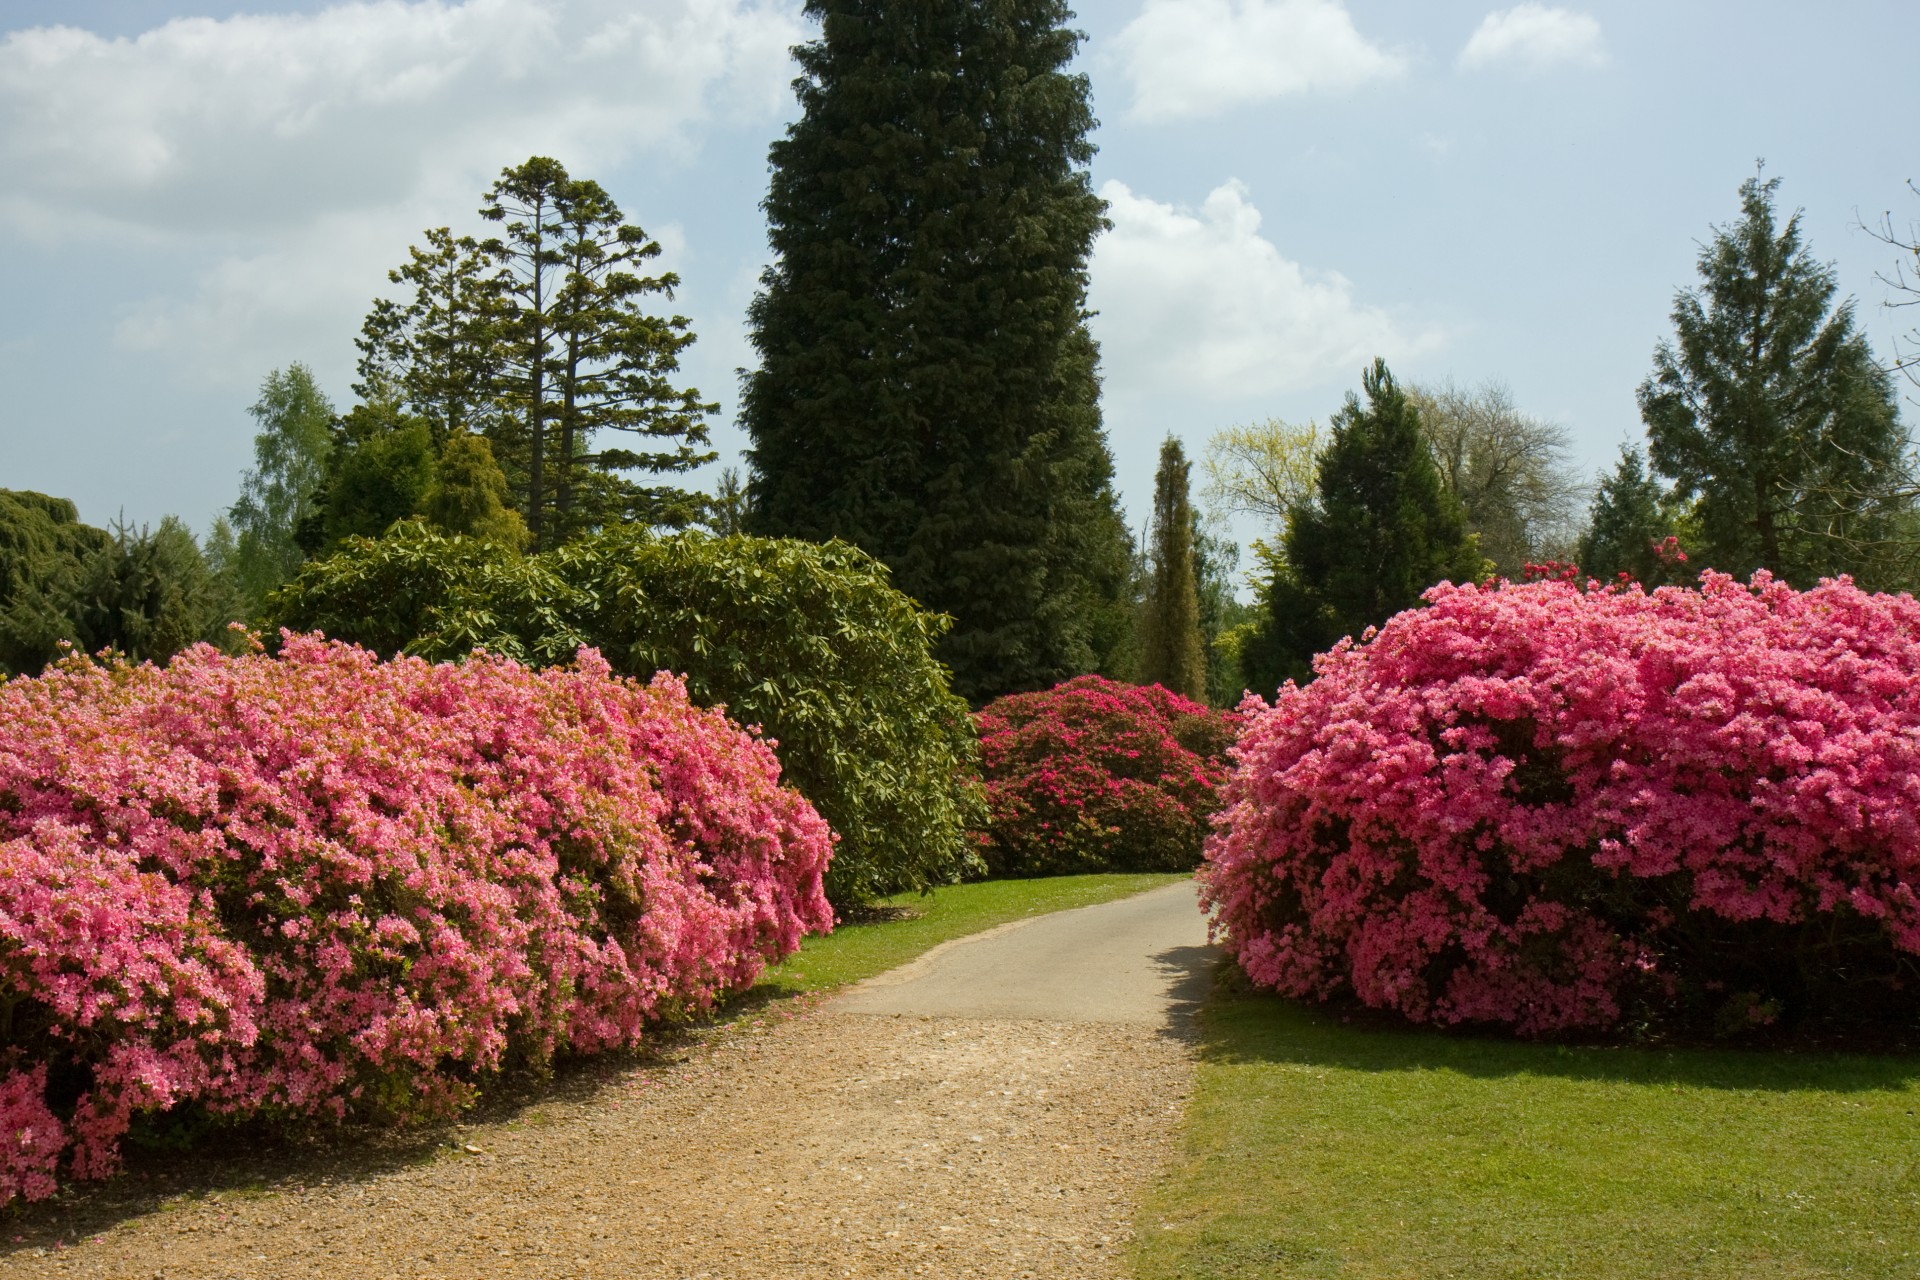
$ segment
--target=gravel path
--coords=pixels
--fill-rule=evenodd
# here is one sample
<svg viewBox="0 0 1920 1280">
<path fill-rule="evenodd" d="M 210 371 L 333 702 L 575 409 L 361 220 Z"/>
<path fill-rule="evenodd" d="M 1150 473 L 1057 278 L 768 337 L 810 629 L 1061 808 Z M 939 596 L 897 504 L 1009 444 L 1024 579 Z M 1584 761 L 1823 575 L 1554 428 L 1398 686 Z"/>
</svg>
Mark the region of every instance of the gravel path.
<svg viewBox="0 0 1920 1280">
<path fill-rule="evenodd" d="M 1139 1195 L 1170 1153 L 1192 1074 L 1180 1024 L 1204 981 L 1209 954 L 1189 884 L 1048 917 L 951 944 L 835 999 L 788 1002 L 704 1033 L 667 1060 L 574 1080 L 511 1115 L 450 1130 L 434 1147 L 404 1138 L 349 1165 L 310 1161 L 296 1186 L 284 1170 L 255 1190 L 229 1172 L 228 1189 L 168 1198 L 122 1182 L 48 1218 L 0 1259 L 0 1276 L 233 1277 L 609 1277 L 746 1280 L 762 1277 L 1031 1276 L 1054 1280 L 1117 1276 Z M 46 1236 L 66 1231 L 85 1236 L 55 1249 Z"/>
</svg>

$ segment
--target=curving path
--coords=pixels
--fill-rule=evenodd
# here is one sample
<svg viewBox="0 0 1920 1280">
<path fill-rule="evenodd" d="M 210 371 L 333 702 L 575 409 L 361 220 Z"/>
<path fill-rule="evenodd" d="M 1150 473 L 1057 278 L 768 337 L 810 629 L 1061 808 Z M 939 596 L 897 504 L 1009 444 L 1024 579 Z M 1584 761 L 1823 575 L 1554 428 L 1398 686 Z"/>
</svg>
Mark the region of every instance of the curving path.
<svg viewBox="0 0 1920 1280">
<path fill-rule="evenodd" d="M 713 1031 L 678 1062 L 613 1071 L 503 1119 L 461 1126 L 450 1145 L 345 1157 L 307 1170 L 304 1185 L 233 1189 L 172 1201 L 128 1187 L 117 1204 L 105 1193 L 63 1227 L 87 1234 L 62 1251 L 29 1238 L 0 1259 L 0 1275 L 171 1277 L 613 1277 L 673 1280 L 917 1276 L 1057 1279 L 1118 1276 L 1138 1197 L 1171 1150 L 1191 1076 L 1183 1020 L 1205 989 L 1211 954 L 1190 885 L 1176 885 L 1118 902 L 1047 916 L 957 941 L 827 1001 L 783 1006 Z"/>
</svg>

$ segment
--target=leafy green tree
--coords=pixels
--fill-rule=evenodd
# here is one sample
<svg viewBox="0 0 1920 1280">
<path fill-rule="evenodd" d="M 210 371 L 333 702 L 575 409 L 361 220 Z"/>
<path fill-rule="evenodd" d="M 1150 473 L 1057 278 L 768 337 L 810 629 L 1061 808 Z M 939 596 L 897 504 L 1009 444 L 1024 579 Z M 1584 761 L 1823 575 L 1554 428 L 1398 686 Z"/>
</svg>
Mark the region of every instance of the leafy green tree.
<svg viewBox="0 0 1920 1280">
<path fill-rule="evenodd" d="M 433 487 L 426 500 L 423 512 L 430 523 L 446 533 L 467 536 L 519 549 L 527 542 L 527 529 L 519 514 L 507 505 L 507 481 L 484 438 L 464 431 L 449 438 L 441 452 Z"/>
<path fill-rule="evenodd" d="M 1457 499 L 1445 489 L 1412 400 L 1394 381 L 1384 362 L 1378 359 L 1362 378 L 1367 405 L 1350 393 L 1344 408 L 1331 420 L 1331 438 L 1319 461 L 1314 502 L 1295 505 L 1284 540 L 1284 562 L 1262 592 L 1264 637 L 1252 648 L 1256 675 L 1268 689 L 1281 678 L 1306 678 L 1313 656 L 1346 635 L 1359 639 L 1366 630 L 1419 603 L 1422 592 L 1439 581 L 1476 581 L 1485 567 Z"/>
<path fill-rule="evenodd" d="M 750 528 L 765 534 L 851 541 L 888 563 L 900 588 L 957 621 L 941 647 L 960 691 L 974 700 L 1050 684 L 1108 660 L 1127 635 L 1129 550 L 1097 404 L 1097 350 L 1085 326 L 1086 260 L 1105 213 L 1088 180 L 1092 119 L 1087 79 L 1068 70 L 1079 41 L 1060 0 L 904 5 L 871 0 L 809 0 L 805 11 L 822 22 L 820 38 L 797 48 L 800 117 L 772 147 L 766 211 L 775 258 L 748 313 L 759 366 L 743 378 L 742 422 L 750 437 Z"/>
<path fill-rule="evenodd" d="M 1592 499 L 1587 526 L 1576 547 L 1575 562 L 1588 576 L 1605 581 L 1623 573 L 1646 586 L 1656 586 L 1692 575 L 1677 571 L 1678 563 L 1660 553 L 1659 546 L 1669 537 L 1678 537 L 1679 513 L 1658 479 L 1649 473 L 1641 449 L 1623 445 L 1616 468 L 1602 477 Z"/>
<path fill-rule="evenodd" d="M 1450 384 L 1408 388 L 1446 489 L 1458 499 L 1481 553 L 1501 575 L 1517 581 L 1529 562 L 1565 557 L 1577 522 L 1581 485 L 1570 468 L 1570 440 L 1564 427 L 1521 413 L 1504 383 L 1490 382 L 1467 389 Z"/>
<path fill-rule="evenodd" d="M 395 522 L 421 513 L 434 480 L 435 454 L 430 425 L 424 418 L 404 416 L 392 404 L 356 405 L 340 422 L 336 444 L 330 456 L 322 506 L 324 535 L 322 549 L 330 549 L 351 536 L 376 537 Z"/>
<path fill-rule="evenodd" d="M 254 604 L 295 572 L 304 557 L 296 535 L 303 521 L 317 511 L 316 493 L 323 482 L 333 442 L 330 428 L 335 412 L 307 366 L 297 363 L 267 375 L 251 413 L 259 427 L 254 442 L 255 465 L 242 478 L 241 494 L 228 513 L 236 536 L 234 567 L 243 592 Z"/>
<path fill-rule="evenodd" d="M 1208 520 L 1195 512 L 1192 537 L 1199 631 L 1206 663 L 1206 700 L 1215 706 L 1230 707 L 1238 703 L 1246 687 L 1240 657 L 1243 629 L 1252 619 L 1253 609 L 1237 598 L 1235 584 L 1240 548 L 1228 535 L 1215 531 Z"/>
<path fill-rule="evenodd" d="M 653 293 L 671 297 L 676 275 L 642 276 L 635 269 L 661 252 L 639 227 L 625 223 L 617 205 L 597 183 L 572 178 L 556 160 L 535 156 L 503 173 L 482 201 L 481 216 L 502 225 L 503 234 L 478 246 L 495 265 L 497 356 L 494 398 L 506 415 L 494 430 L 495 453 L 511 478 L 534 547 L 558 545 L 589 530 L 625 523 L 688 524 L 704 506 L 700 496 L 672 486 L 642 486 L 628 473 L 669 474 L 686 471 L 712 460 L 705 417 L 717 409 L 694 389 L 673 386 L 680 353 L 695 340 L 686 317 L 647 314 L 643 303 Z M 594 447 L 599 433 L 610 430 L 636 437 L 641 448 Z"/>
<path fill-rule="evenodd" d="M 1778 180 L 1753 177 L 1740 187 L 1741 219 L 1716 231 L 1699 256 L 1700 288 L 1680 292 L 1673 307 L 1674 340 L 1660 343 L 1653 372 L 1638 391 L 1654 471 L 1672 481 L 1677 496 L 1694 500 L 1700 538 L 1694 550 L 1703 564 L 1742 576 L 1763 567 L 1796 584 L 1862 566 L 1862 549 L 1883 540 L 1909 503 L 1902 493 L 1908 439 L 1898 420 L 1892 383 L 1855 327 L 1852 301 L 1834 305 L 1836 285 L 1831 268 L 1815 261 L 1802 241 L 1798 214 L 1780 225 L 1773 206 Z"/>
<path fill-rule="evenodd" d="M 1199 608 L 1193 550 L 1193 514 L 1189 495 L 1190 467 L 1180 442 L 1170 435 L 1163 443 L 1157 468 L 1150 548 L 1151 569 L 1142 619 L 1141 682 L 1156 683 L 1187 698 L 1206 700 L 1206 668 L 1199 625 Z"/>
</svg>

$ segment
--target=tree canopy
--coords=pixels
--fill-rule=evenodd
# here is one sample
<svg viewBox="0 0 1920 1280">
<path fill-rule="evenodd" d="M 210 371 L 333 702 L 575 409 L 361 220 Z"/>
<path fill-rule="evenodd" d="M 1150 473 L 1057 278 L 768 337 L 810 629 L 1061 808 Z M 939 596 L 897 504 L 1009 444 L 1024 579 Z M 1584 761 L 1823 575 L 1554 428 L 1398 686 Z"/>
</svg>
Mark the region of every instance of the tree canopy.
<svg viewBox="0 0 1920 1280">
<path fill-rule="evenodd" d="M 1909 504 L 1901 493 L 1908 439 L 1899 422 L 1890 378 L 1855 327 L 1852 301 L 1835 304 L 1836 284 L 1831 268 L 1815 260 L 1803 241 L 1798 213 L 1781 225 L 1773 205 L 1779 180 L 1755 176 L 1740 186 L 1741 219 L 1716 231 L 1699 255 L 1700 286 L 1678 293 L 1672 313 L 1674 337 L 1657 347 L 1653 372 L 1638 390 L 1653 470 L 1671 481 L 1677 497 L 1693 500 L 1698 545 L 1688 548 L 1703 565 L 1743 576 L 1762 567 L 1803 586 L 1822 575 L 1858 568 Z"/>
<path fill-rule="evenodd" d="M 765 534 L 851 541 L 888 563 L 900 588 L 956 620 L 941 646 L 959 690 L 974 700 L 1047 685 L 1100 664 L 1128 627 L 1129 550 L 1097 404 L 1097 351 L 1086 326 L 1086 262 L 1105 210 L 1089 183 L 1091 113 L 1087 78 L 1068 70 L 1079 41 L 1059 0 L 895 4 L 876 0 L 808 0 L 821 36 L 797 48 L 800 116 L 772 146 L 766 211 L 775 258 L 748 313 L 759 365 L 743 379 L 741 420 L 750 437 L 749 528 Z"/>
</svg>

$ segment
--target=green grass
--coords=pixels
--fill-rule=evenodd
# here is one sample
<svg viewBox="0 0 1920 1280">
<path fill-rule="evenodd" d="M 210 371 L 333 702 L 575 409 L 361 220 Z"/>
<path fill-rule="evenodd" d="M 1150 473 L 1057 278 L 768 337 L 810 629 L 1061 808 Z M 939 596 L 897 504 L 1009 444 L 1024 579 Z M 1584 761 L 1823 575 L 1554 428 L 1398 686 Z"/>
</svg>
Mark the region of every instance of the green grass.
<svg viewBox="0 0 1920 1280">
<path fill-rule="evenodd" d="M 1024 918 L 1111 901 L 1188 878 L 1177 874 L 1108 874 L 981 882 L 941 887 L 927 895 L 905 894 L 879 904 L 918 913 L 914 918 L 842 925 L 829 935 L 807 939 L 800 951 L 764 974 L 754 989 L 763 995 L 778 996 L 828 989 L 866 978 L 908 962 L 938 944 Z"/>
<path fill-rule="evenodd" d="M 1644 1278 L 1920 1277 L 1920 1060 L 1810 1054 L 1537 1046 L 1342 1023 L 1339 1016 L 1268 997 L 1219 992 L 1203 1017 L 1201 1059 L 1184 1157 L 1143 1206 L 1133 1264 L 1140 1280 L 1238 1278 Z"/>
</svg>

